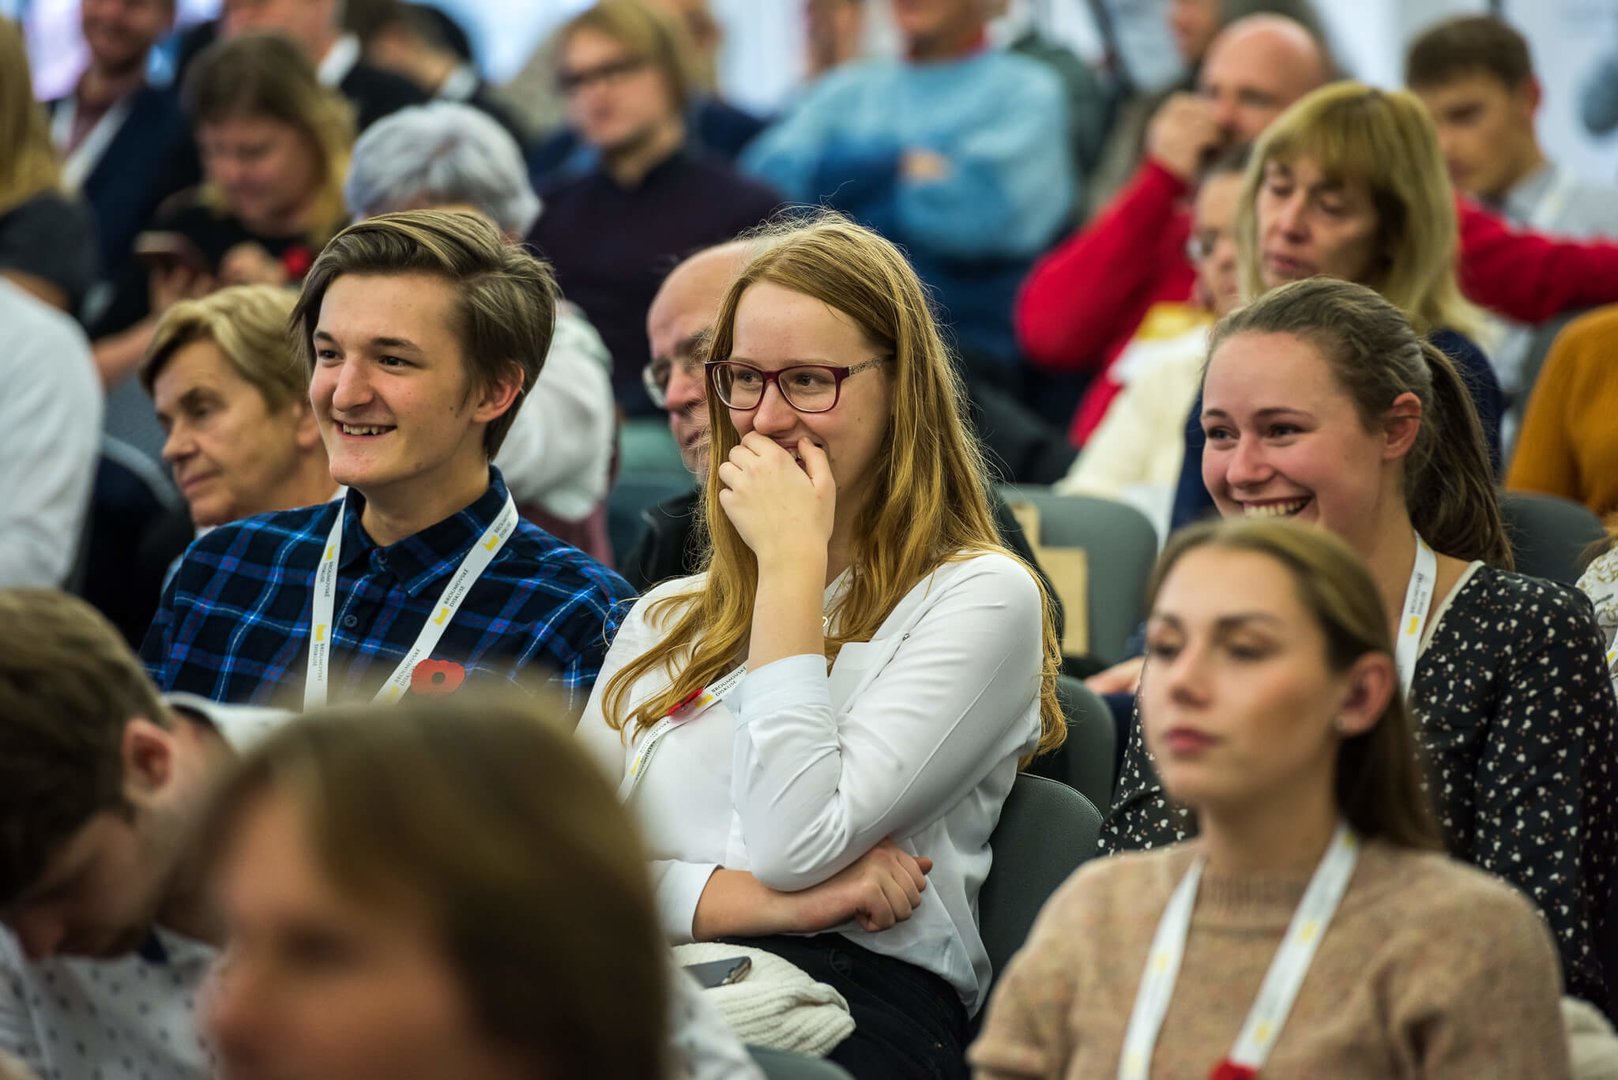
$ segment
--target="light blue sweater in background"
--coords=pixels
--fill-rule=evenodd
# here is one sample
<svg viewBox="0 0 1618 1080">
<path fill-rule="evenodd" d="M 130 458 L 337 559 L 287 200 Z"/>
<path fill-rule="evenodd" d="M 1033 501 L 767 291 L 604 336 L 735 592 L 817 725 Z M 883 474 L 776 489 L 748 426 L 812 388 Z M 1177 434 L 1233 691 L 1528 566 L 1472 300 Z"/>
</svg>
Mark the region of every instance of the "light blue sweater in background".
<svg viewBox="0 0 1618 1080">
<path fill-rule="evenodd" d="M 1076 186 L 1067 139 L 1066 105 L 1060 79 L 1038 62 L 1005 52 L 984 51 L 959 60 L 921 64 L 885 60 L 854 63 L 829 73 L 789 112 L 748 147 L 741 164 L 799 203 L 822 203 L 844 211 L 902 245 L 947 312 L 962 347 L 1008 363 L 1016 356 L 1010 320 L 1016 289 L 1034 258 L 1056 239 L 1074 204 Z M 949 161 L 947 172 L 937 179 L 906 179 L 900 171 L 902 155 L 913 148 L 934 151 Z"/>
</svg>

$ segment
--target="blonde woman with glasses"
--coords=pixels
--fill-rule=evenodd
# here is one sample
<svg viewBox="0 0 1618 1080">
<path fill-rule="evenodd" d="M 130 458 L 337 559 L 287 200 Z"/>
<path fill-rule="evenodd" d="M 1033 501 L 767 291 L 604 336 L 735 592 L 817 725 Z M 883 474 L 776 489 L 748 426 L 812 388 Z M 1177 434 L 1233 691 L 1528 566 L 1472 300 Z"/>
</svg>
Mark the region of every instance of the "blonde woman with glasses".
<svg viewBox="0 0 1618 1080">
<path fill-rule="evenodd" d="M 990 969 L 973 912 L 992 858 L 988 842 L 1022 758 L 1058 744 L 1066 733 L 1053 690 L 1059 659 L 1047 601 L 1035 574 L 1000 543 L 989 511 L 980 452 L 963 422 L 959 388 L 920 283 L 898 250 L 872 232 L 833 216 L 783 231 L 745 266 L 720 305 L 707 365 L 712 446 L 699 527 L 708 538 L 702 571 L 650 591 L 625 620 L 578 728 L 648 832 L 663 929 L 672 942 L 728 940 L 763 948 L 837 989 L 849 1003 L 855 1030 L 828 1055 L 858 1077 L 961 1077 L 968 1019 L 982 1004 Z"/>
</svg>

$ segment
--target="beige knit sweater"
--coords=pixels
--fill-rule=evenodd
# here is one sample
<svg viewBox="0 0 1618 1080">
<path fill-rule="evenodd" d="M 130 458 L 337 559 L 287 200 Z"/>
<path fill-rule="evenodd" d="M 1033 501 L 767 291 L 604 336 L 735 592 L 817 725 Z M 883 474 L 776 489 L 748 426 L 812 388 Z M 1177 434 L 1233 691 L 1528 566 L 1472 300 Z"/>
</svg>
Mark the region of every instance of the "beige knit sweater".
<svg viewBox="0 0 1618 1080">
<path fill-rule="evenodd" d="M 1569 1075 L 1556 956 L 1549 933 L 1531 906 L 1507 885 L 1441 855 L 1418 853 L 1374 841 L 1364 845 L 1353 878 L 1261 1076 L 1265 1079 L 1389 1080 L 1399 1078 L 1562 1080 Z M 981 1036 L 968 1053 L 978 1079 L 1027 1077 L 1108 1080 L 1116 1076 L 1123 1039 L 1152 937 L 1172 891 L 1192 861 L 1190 844 L 1159 851 L 1116 856 L 1086 864 L 1051 898 L 993 994 Z M 1154 1057 L 1150 1076 L 1164 1080 L 1205 1080 L 1233 1045 L 1308 880 L 1242 879 L 1204 873 L 1179 976 Z"/>
</svg>

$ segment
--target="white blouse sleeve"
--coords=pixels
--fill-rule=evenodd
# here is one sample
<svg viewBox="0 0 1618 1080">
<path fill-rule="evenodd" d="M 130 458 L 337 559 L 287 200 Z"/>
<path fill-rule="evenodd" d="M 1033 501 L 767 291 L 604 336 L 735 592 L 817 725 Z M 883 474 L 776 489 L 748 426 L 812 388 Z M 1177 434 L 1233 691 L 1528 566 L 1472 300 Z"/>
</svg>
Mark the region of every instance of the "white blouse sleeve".
<svg viewBox="0 0 1618 1080">
<path fill-rule="evenodd" d="M 604 712 L 604 697 L 609 680 L 621 669 L 654 645 L 658 633 L 647 623 L 647 605 L 671 592 L 665 585 L 640 598 L 628 613 L 607 653 L 574 735 L 616 789 L 627 771 L 628 743 L 623 732 L 608 725 Z M 660 859 L 651 862 L 651 874 L 659 916 L 666 937 L 673 945 L 692 941 L 692 922 L 698 901 L 717 864 Z"/>
<path fill-rule="evenodd" d="M 1008 757 L 1031 749 L 1038 733 L 1025 722 L 1038 689 L 1042 655 L 1042 614 L 1037 586 L 1025 568 L 1006 556 L 986 555 L 943 567 L 925 587 L 934 590 L 896 644 L 880 635 L 870 643 L 846 646 L 837 663 L 857 662 L 859 650 L 877 650 L 873 663 L 891 650 L 891 657 L 839 714 L 834 708 L 824 659 L 814 655 L 791 656 L 750 673 L 738 689 L 731 707 L 736 717 L 732 794 L 755 877 L 770 887 L 790 891 L 811 887 L 836 873 L 886 837 L 905 838 L 944 816 Z"/>
</svg>

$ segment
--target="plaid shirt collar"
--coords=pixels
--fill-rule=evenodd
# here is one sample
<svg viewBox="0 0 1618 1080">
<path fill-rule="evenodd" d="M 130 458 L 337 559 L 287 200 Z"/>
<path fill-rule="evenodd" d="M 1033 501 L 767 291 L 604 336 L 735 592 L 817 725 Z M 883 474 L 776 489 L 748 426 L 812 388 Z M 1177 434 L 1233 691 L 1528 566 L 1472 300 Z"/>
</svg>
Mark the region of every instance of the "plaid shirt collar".
<svg viewBox="0 0 1618 1080">
<path fill-rule="evenodd" d="M 441 585 L 455 571 L 466 554 L 499 515 L 509 492 L 497 467 L 489 465 L 490 484 L 478 499 L 449 517 L 388 546 L 378 545 L 360 525 L 365 502 L 364 495 L 350 487 L 344 497 L 342 543 L 338 568 L 348 570 L 362 559 L 391 570 L 405 592 L 417 600 Z"/>
</svg>

